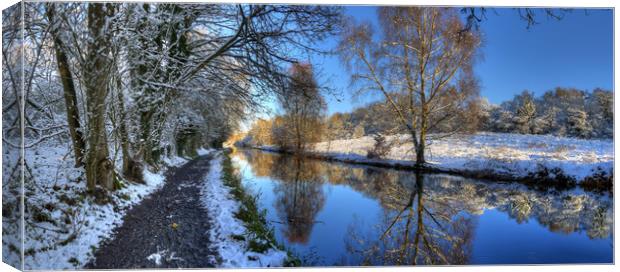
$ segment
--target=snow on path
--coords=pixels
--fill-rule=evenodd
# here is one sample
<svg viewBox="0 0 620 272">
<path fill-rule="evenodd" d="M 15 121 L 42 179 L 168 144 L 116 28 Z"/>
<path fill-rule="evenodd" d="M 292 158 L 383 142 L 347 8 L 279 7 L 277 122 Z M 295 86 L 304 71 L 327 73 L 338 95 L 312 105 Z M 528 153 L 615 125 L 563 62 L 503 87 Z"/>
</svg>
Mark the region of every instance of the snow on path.
<svg viewBox="0 0 620 272">
<path fill-rule="evenodd" d="M 230 188 L 223 184 L 221 179 L 222 171 L 222 159 L 219 153 L 211 161 L 210 171 L 206 178 L 201 192 L 203 204 L 207 209 L 212 219 L 213 224 L 209 231 L 210 239 L 222 260 L 221 267 L 281 267 L 287 258 L 287 253 L 281 250 L 271 249 L 264 253 L 260 253 L 252 252 L 247 250 L 247 241 L 233 240 L 233 236 L 239 236 L 247 237 L 245 228 L 243 222 L 235 217 L 235 213 L 239 210 L 240 204 L 231 196 Z"/>
<path fill-rule="evenodd" d="M 429 142 L 426 154 L 427 160 L 431 166 L 448 170 L 491 170 L 497 173 L 523 177 L 529 173 L 538 171 L 540 166 L 547 168 L 560 168 L 565 174 L 573 177 L 579 181 L 592 174 L 600 169 L 609 173 L 613 170 L 614 155 L 613 140 L 590 140 L 544 135 L 533 135 L 490 133 L 480 133 L 472 135 L 459 135 Z M 377 161 L 366 159 L 366 153 L 374 146 L 374 139 L 370 135 L 360 138 L 317 143 L 311 152 L 339 159 L 354 161 Z M 407 135 L 395 135 L 386 137 L 388 141 L 401 142 L 393 146 L 390 152 L 382 162 L 405 164 L 411 164 L 415 158 L 412 146 Z"/>
<path fill-rule="evenodd" d="M 144 170 L 144 176 L 146 184 L 132 184 L 127 187 L 120 190 L 119 193 L 128 195 L 130 199 L 123 201 L 119 201 L 120 204 L 116 210 L 111 203 L 103 205 L 98 205 L 86 202 L 82 206 L 78 208 L 83 217 L 82 222 L 83 226 L 83 230 L 78 232 L 77 238 L 71 242 L 63 246 L 58 246 L 51 250 L 40 252 L 33 256 L 26 256 L 25 265 L 25 269 L 68 269 L 75 268 L 75 263 L 79 266 L 85 264 L 92 258 L 91 251 L 91 247 L 99 245 L 101 241 L 111 237 L 113 229 L 123 223 L 122 219 L 127 209 L 138 203 L 147 196 L 163 186 L 164 178 L 162 174 L 154 173 Z M 37 230 L 26 234 L 26 239 L 25 248 L 38 248 L 49 243 L 46 239 L 42 241 L 34 238 L 39 237 L 44 237 L 50 233 L 39 234 Z M 54 240 L 54 237 L 50 236 L 48 237 Z M 70 258 L 74 258 L 73 263 Z"/>
<path fill-rule="evenodd" d="M 77 183 L 73 181 L 80 175 L 82 170 L 73 167 L 73 159 L 67 155 L 70 151 L 66 146 L 49 144 L 35 149 L 26 149 L 26 158 L 30 164 L 38 187 L 33 188 L 33 195 L 28 201 L 38 207 L 42 207 L 47 203 L 53 203 L 55 207 L 50 213 L 51 218 L 58 222 L 62 222 L 63 212 L 71 209 L 75 211 L 70 224 L 57 226 L 47 222 L 40 222 L 34 223 L 35 227 L 26 229 L 24 243 L 24 250 L 34 250 L 35 254 L 25 256 L 25 269 L 31 270 L 50 269 L 76 269 L 89 262 L 93 257 L 92 252 L 102 241 L 111 237 L 113 229 L 123 223 L 123 217 L 127 210 L 164 185 L 165 178 L 162 171 L 158 173 L 151 172 L 145 169 L 143 172 L 145 184 L 127 183 L 125 187 L 109 195 L 117 205 L 110 203 L 103 205 L 94 204 L 88 199 L 81 201 L 74 205 L 66 205 L 59 197 L 63 195 L 74 198 L 86 188 L 83 182 Z M 169 166 L 178 166 L 184 164 L 187 160 L 177 157 L 165 159 Z M 75 238 L 64 244 L 57 244 L 61 241 L 68 239 L 70 234 L 76 234 Z M 3 240 L 3 250 L 7 250 L 6 245 Z M 68 228 L 69 232 L 64 234 L 64 228 Z M 47 247 L 52 247 L 46 250 L 40 250 Z M 53 228 L 57 231 L 48 231 Z"/>
<path fill-rule="evenodd" d="M 216 149 L 210 148 L 204 149 L 206 148 L 200 147 L 202 148 L 197 149 L 197 154 L 200 156 L 207 155 L 216 151 Z"/>
</svg>

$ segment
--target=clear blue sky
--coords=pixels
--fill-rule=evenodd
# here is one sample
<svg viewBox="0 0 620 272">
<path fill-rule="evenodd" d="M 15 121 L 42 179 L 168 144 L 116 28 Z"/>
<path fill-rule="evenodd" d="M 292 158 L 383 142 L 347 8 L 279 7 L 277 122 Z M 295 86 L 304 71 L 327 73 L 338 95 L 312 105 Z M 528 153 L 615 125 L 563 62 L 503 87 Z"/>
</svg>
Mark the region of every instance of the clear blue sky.
<svg viewBox="0 0 620 272">
<path fill-rule="evenodd" d="M 519 18 L 518 13 L 512 9 L 495 9 L 487 11 L 487 19 L 480 24 L 484 37 L 484 44 L 481 50 L 484 58 L 477 63 L 475 71 L 481 82 L 481 95 L 493 103 L 500 103 L 511 98 L 516 94 L 526 89 L 540 94 L 557 86 L 572 87 L 589 90 L 599 87 L 612 90 L 613 84 L 613 10 L 588 10 L 578 9 L 568 13 L 560 21 L 549 19 L 542 13 L 538 13 L 539 24 L 527 29 L 527 23 Z M 348 89 L 349 75 L 337 56 L 320 57 L 316 56 L 311 59 L 319 70 L 322 83 L 341 91 L 340 103 L 332 96 L 328 98 L 328 113 L 349 111 L 379 97 L 353 99 Z M 358 20 L 369 20 L 376 24 L 375 7 L 350 6 L 345 9 L 346 14 L 354 17 Z M 337 38 L 332 38 L 323 44 L 326 49 L 336 45 Z"/>
</svg>

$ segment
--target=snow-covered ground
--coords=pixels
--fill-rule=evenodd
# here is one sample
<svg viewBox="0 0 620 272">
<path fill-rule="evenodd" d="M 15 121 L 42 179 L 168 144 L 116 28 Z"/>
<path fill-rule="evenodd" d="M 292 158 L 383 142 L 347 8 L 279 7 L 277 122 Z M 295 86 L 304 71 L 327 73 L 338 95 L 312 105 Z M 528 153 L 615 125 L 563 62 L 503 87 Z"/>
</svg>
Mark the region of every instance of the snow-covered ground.
<svg viewBox="0 0 620 272">
<path fill-rule="evenodd" d="M 178 167 L 188 162 L 189 161 L 187 158 L 183 158 L 178 156 L 170 157 L 164 156 L 162 160 L 163 160 L 164 164 L 169 167 Z M 215 149 L 209 148 L 206 149 L 202 147 L 196 150 L 198 155 L 201 156 L 209 154 L 216 151 Z"/>
<path fill-rule="evenodd" d="M 205 180 L 201 193 L 203 197 L 203 204 L 207 209 L 211 217 L 212 225 L 209 231 L 210 238 L 221 259 L 221 267 L 281 267 L 287 258 L 287 252 L 272 248 L 263 253 L 252 252 L 248 248 L 248 239 L 242 240 L 232 238 L 238 236 L 247 237 L 248 235 L 243 222 L 234 215 L 239 209 L 240 203 L 235 200 L 230 191 L 230 188 L 224 185 L 221 177 L 222 173 L 222 159 L 219 154 L 211 162 L 210 171 Z"/>
<path fill-rule="evenodd" d="M 167 166 L 176 167 L 178 167 L 188 162 L 188 159 L 176 156 L 174 157 L 168 157 L 164 156 L 163 161 Z"/>
<path fill-rule="evenodd" d="M 163 169 L 156 173 L 144 170 L 145 184 L 140 184 L 125 182 L 125 187 L 110 194 L 110 202 L 103 205 L 95 204 L 91 196 L 85 193 L 86 187 L 82 168 L 74 168 L 71 150 L 65 145 L 55 145 L 51 143 L 26 150 L 26 159 L 33 178 L 25 182 L 26 204 L 30 210 L 26 219 L 24 246 L 25 258 L 25 269 L 78 269 L 91 260 L 93 252 L 102 240 L 111 237 L 113 228 L 123 223 L 122 219 L 127 209 L 136 204 L 150 194 L 163 186 L 164 182 Z M 15 224 L 3 224 L 4 227 L 15 228 L 7 230 L 9 239 L 3 239 L 3 252 L 9 251 L 9 243 L 19 243 L 19 239 L 10 239 L 13 233 L 19 232 Z M 177 166 L 188 161 L 181 158 L 170 158 L 164 163 Z M 11 251 L 10 258 L 19 258 L 15 251 Z"/>
<path fill-rule="evenodd" d="M 198 155 L 201 156 L 209 154 L 216 151 L 216 149 L 211 148 L 207 148 L 207 149 L 200 147 L 202 148 L 200 148 L 196 150 Z"/>
<path fill-rule="evenodd" d="M 548 169 L 559 168 L 566 175 L 573 177 L 578 181 L 598 171 L 612 172 L 614 159 L 613 140 L 590 140 L 544 135 L 533 135 L 490 133 L 479 133 L 472 135 L 457 135 L 429 142 L 426 154 L 426 159 L 431 166 L 444 170 L 491 171 L 495 173 L 520 177 L 526 176 L 531 172 L 536 172 L 543 167 Z M 351 161 L 377 161 L 394 164 L 411 165 L 416 158 L 408 135 L 396 135 L 386 137 L 388 142 L 395 142 L 385 160 L 371 160 L 366 158 L 367 152 L 372 149 L 375 141 L 370 135 L 360 138 L 318 143 L 314 147 L 311 152 L 336 159 Z"/>
</svg>

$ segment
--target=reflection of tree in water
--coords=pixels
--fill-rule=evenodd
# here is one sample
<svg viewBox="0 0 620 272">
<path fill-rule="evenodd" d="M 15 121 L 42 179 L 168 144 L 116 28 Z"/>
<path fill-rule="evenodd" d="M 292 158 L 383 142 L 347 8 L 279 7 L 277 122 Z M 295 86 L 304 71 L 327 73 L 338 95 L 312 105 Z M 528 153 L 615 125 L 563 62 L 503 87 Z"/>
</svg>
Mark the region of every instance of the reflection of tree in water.
<svg viewBox="0 0 620 272">
<path fill-rule="evenodd" d="M 424 176 L 416 173 L 413 188 L 409 189 L 402 186 L 392 186 L 384 197 L 391 207 L 385 210 L 383 221 L 378 226 L 381 234 L 377 237 L 371 234 L 364 237 L 355 231 L 354 227 L 349 227 L 349 236 L 346 240 L 348 251 L 355 262 L 365 265 L 405 265 L 428 264 L 464 264 L 468 262 L 472 247 L 471 243 L 475 226 L 472 217 L 462 215 L 444 203 L 437 203 L 434 199 L 429 198 L 424 186 Z"/>
<path fill-rule="evenodd" d="M 265 177 L 270 176 L 274 164 L 279 155 L 274 153 L 265 152 L 261 152 L 246 150 L 236 150 L 234 155 L 239 157 L 239 158 L 248 162 L 252 165 L 251 170 L 253 175 L 259 177 Z"/>
<path fill-rule="evenodd" d="M 449 208 L 475 215 L 482 215 L 485 209 L 494 209 L 504 212 L 518 223 L 522 223 L 534 220 L 547 227 L 550 231 L 567 233 L 585 231 L 590 238 L 605 238 L 610 236 L 613 216 L 612 206 L 613 202 L 609 197 L 576 191 L 557 191 L 545 192 L 531 189 L 519 184 L 506 184 L 480 181 L 447 175 L 427 174 L 425 184 L 425 193 L 437 210 Z M 383 208 L 395 210 L 402 209 L 402 200 L 410 196 L 392 197 L 404 191 L 414 190 L 415 182 L 411 182 L 411 172 L 359 166 L 310 160 L 304 160 L 304 167 L 313 169 L 315 176 L 324 177 L 326 183 L 347 185 L 367 197 L 377 199 Z M 270 175 L 272 169 L 286 167 L 286 163 L 281 165 L 276 160 L 282 156 L 272 153 L 250 151 L 244 153 L 256 173 Z"/>
<path fill-rule="evenodd" d="M 368 259 L 366 263 L 413 263 L 412 257 L 417 253 L 417 263 L 460 263 L 466 261 L 468 246 L 466 242 L 470 239 L 476 216 L 484 214 L 485 210 L 492 209 L 505 213 L 519 224 L 534 220 L 551 231 L 564 233 L 585 232 L 592 239 L 610 238 L 613 215 L 613 198 L 579 191 L 556 191 L 546 192 L 530 189 L 522 185 L 478 181 L 451 175 L 427 174 L 414 181 L 412 172 L 326 162 L 315 160 L 298 160 L 272 153 L 250 151 L 244 153 L 256 176 L 268 176 L 281 181 L 276 190 L 277 199 L 276 208 L 282 221 L 293 222 L 284 233 L 294 241 L 307 241 L 312 227 L 311 223 L 301 224 L 301 222 L 312 222 L 325 201 L 320 183 L 325 182 L 347 186 L 369 198 L 376 199 L 385 212 L 381 228 L 370 234 L 355 233 L 361 224 L 352 224 L 350 242 L 353 251 L 360 250 L 385 257 L 376 256 Z M 383 240 L 379 239 L 382 234 L 396 218 L 394 225 Z M 405 239 L 410 246 L 401 251 Z M 369 253 L 356 252 L 360 256 L 373 256 Z M 416 253 L 414 243 L 419 235 Z M 420 235 L 417 231 L 418 226 L 422 226 Z M 342 205 L 355 205 L 355 203 L 342 203 Z M 349 263 L 359 264 L 361 260 Z"/>
<path fill-rule="evenodd" d="M 491 207 L 504 212 L 519 223 L 527 222 L 530 220 L 535 220 L 541 225 L 553 232 L 567 234 L 585 231 L 590 239 L 600 239 L 610 237 L 613 214 L 612 207 L 613 203 L 611 199 L 600 195 L 567 191 L 549 193 L 527 190 L 511 189 L 513 190 L 495 190 L 493 194 L 496 200 Z"/>
<path fill-rule="evenodd" d="M 381 179 L 368 179 L 369 182 L 381 182 L 382 190 L 371 190 L 369 194 L 375 193 L 374 198 L 378 199 L 385 210 L 383 220 L 373 232 L 362 233 L 352 224 L 349 229 L 349 236 L 346 240 L 349 253 L 349 263 L 354 264 L 379 265 L 418 264 L 462 264 L 468 262 L 477 216 L 484 214 L 485 209 L 495 209 L 505 213 L 519 224 L 534 220 L 552 232 L 571 233 L 585 231 L 591 240 L 610 237 L 613 214 L 611 210 L 613 202 L 604 196 L 576 191 L 561 191 L 543 192 L 529 189 L 520 184 L 503 184 L 479 182 L 447 175 L 416 175 L 416 182 L 410 182 L 412 173 L 402 172 L 398 175 L 386 175 Z M 357 189 L 376 187 L 369 185 L 362 187 L 350 184 Z"/>
<path fill-rule="evenodd" d="M 305 161 L 297 157 L 280 156 L 273 165 L 271 175 L 280 180 L 274 189 L 277 199 L 275 204 L 278 215 L 285 227 L 284 234 L 290 242 L 306 244 L 308 240 L 315 222 L 315 218 L 317 214 L 323 207 L 325 200 L 322 188 L 322 180 L 320 175 L 319 164 L 313 162 Z"/>
<path fill-rule="evenodd" d="M 531 214 L 533 206 L 533 202 L 529 199 L 527 195 L 521 194 L 515 194 L 511 201 L 509 203 L 507 209 L 508 214 L 513 218 L 520 224 L 527 221 Z"/>
<path fill-rule="evenodd" d="M 426 175 L 425 177 L 425 188 L 424 193 L 431 202 L 434 210 L 451 209 L 455 212 L 461 211 L 471 215 L 482 215 L 486 209 L 494 209 L 503 212 L 520 224 L 534 220 L 552 232 L 571 233 L 584 231 L 592 239 L 608 238 L 611 232 L 613 213 L 612 208 L 613 200 L 605 196 L 577 191 L 554 191 L 546 192 L 528 189 L 526 186 L 518 184 L 505 184 L 489 182 L 482 182 L 449 175 Z M 372 183 L 381 183 L 381 185 L 360 185 L 356 182 L 348 184 L 357 190 L 360 190 L 378 200 L 385 209 L 397 210 L 401 199 L 407 199 L 407 196 L 393 197 L 401 191 L 406 190 L 413 190 L 412 183 L 402 182 L 410 179 L 411 173 L 400 171 L 387 171 L 395 174 L 388 174 L 375 179 L 369 177 L 368 181 Z M 371 189 L 380 186 L 381 190 Z"/>
</svg>

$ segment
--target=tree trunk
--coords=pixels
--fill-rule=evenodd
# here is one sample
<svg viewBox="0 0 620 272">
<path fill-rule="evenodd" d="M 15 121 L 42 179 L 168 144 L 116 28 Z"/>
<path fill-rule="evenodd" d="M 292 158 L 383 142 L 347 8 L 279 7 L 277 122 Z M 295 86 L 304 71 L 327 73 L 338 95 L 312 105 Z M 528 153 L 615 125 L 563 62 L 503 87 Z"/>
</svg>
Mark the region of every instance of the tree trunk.
<svg viewBox="0 0 620 272">
<path fill-rule="evenodd" d="M 422 166 L 425 162 L 425 146 L 427 129 L 428 119 L 428 103 L 426 96 L 426 83 L 425 78 L 424 65 L 422 65 L 419 71 L 420 81 L 420 89 L 419 93 L 420 105 L 420 131 L 419 136 L 418 143 L 416 147 L 416 166 Z M 422 55 L 426 55 L 423 52 Z"/>
<path fill-rule="evenodd" d="M 63 87 L 64 98 L 65 102 L 67 117 L 67 121 L 71 138 L 73 143 L 75 162 L 76 167 L 83 165 L 84 161 L 84 150 L 86 145 L 82 133 L 80 129 L 79 112 L 77 105 L 77 98 L 76 91 L 72 76 L 70 71 L 68 58 L 64 51 L 64 44 L 59 34 L 57 26 L 54 26 L 55 22 L 55 10 L 53 4 L 48 3 L 46 6 L 48 19 L 51 26 L 50 32 L 53 38 L 55 54 L 59 73 Z"/>
<path fill-rule="evenodd" d="M 108 59 L 109 47 L 108 37 L 105 36 L 106 28 L 106 17 L 112 15 L 112 4 L 105 4 L 106 8 L 104 11 L 104 4 L 96 3 L 90 3 L 88 7 L 88 27 L 91 37 L 91 41 L 88 46 L 88 51 L 87 62 L 84 67 L 84 83 L 86 91 L 88 124 L 88 151 L 86 155 L 86 176 L 88 189 L 92 192 L 95 192 L 96 186 L 100 185 L 109 190 L 113 190 L 113 166 L 112 162 L 109 158 L 109 154 L 105 124 L 105 111 L 106 107 L 105 102 L 108 92 L 108 85 L 110 64 Z"/>
<path fill-rule="evenodd" d="M 301 123 L 301 118 L 297 118 L 296 127 L 296 153 L 300 154 L 302 151 L 302 142 L 301 127 L 300 129 Z"/>
<path fill-rule="evenodd" d="M 416 165 L 418 166 L 422 166 L 425 162 L 425 140 L 422 138 L 421 138 L 417 148 L 416 151 Z"/>
<path fill-rule="evenodd" d="M 153 110 L 146 110 L 141 112 L 140 119 L 141 138 L 140 141 L 140 152 L 144 161 L 145 162 L 150 165 L 154 165 L 152 150 L 153 149 L 151 133 L 151 121 L 153 114 Z"/>
<path fill-rule="evenodd" d="M 118 100 L 118 106 L 120 113 L 120 120 L 119 130 L 123 163 L 122 168 L 122 173 L 125 178 L 135 182 L 144 183 L 144 180 L 142 170 L 143 170 L 142 166 L 139 162 L 135 160 L 130 149 L 130 140 L 127 128 L 126 121 L 126 114 L 124 102 L 124 98 L 122 90 L 122 86 L 120 77 L 117 78 Z"/>
<path fill-rule="evenodd" d="M 421 166 L 426 163 L 425 159 L 426 137 L 427 132 L 428 116 L 425 112 L 427 111 L 427 109 L 426 105 L 423 105 L 422 108 L 421 122 L 420 131 L 418 142 L 418 144 L 416 148 L 416 166 Z"/>
<path fill-rule="evenodd" d="M 126 116 L 125 114 L 124 103 L 122 93 L 122 89 L 118 89 L 118 104 L 120 112 L 119 129 L 120 138 L 121 144 L 121 148 L 123 163 L 122 171 L 125 176 L 129 172 L 130 164 L 132 160 L 131 153 L 129 147 L 129 138 L 125 120 Z"/>
</svg>

